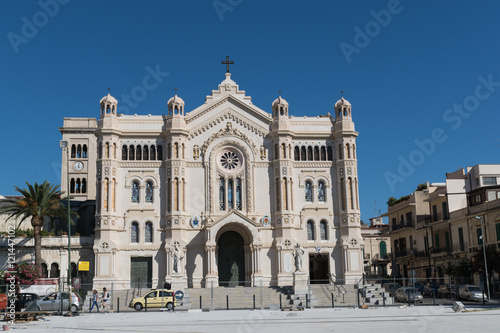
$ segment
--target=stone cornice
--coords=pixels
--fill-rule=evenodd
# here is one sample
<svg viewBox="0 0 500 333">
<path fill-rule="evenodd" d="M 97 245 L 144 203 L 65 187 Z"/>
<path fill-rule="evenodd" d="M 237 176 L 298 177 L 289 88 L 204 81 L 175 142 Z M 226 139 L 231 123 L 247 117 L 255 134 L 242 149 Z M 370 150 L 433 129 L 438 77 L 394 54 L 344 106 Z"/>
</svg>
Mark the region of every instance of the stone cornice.
<svg viewBox="0 0 500 333">
<path fill-rule="evenodd" d="M 334 162 L 328 161 L 294 161 L 293 163 L 293 167 L 296 168 L 331 168 L 335 166 Z"/>
<path fill-rule="evenodd" d="M 119 162 L 119 167 L 126 168 L 158 168 L 162 167 L 162 161 L 121 161 L 123 162 Z"/>
</svg>

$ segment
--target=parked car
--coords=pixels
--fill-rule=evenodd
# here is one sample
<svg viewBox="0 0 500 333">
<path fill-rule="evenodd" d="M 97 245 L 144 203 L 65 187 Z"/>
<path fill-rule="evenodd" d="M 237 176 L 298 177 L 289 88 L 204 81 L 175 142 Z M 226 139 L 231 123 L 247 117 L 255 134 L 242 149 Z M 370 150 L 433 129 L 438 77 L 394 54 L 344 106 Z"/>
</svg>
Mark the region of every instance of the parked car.
<svg viewBox="0 0 500 333">
<path fill-rule="evenodd" d="M 395 297 L 396 301 L 403 302 L 412 302 L 410 303 L 416 302 L 423 303 L 423 297 L 421 293 L 417 291 L 414 287 L 402 287 L 397 290 L 396 293 Z"/>
<path fill-rule="evenodd" d="M 147 308 L 161 308 L 165 307 L 169 310 L 172 310 L 177 304 L 172 290 L 162 289 L 153 289 L 145 295 L 140 297 L 135 298 L 130 301 L 129 306 L 131 308 L 133 308 L 137 311 L 141 311 L 146 305 L 147 300 Z"/>
<path fill-rule="evenodd" d="M 34 293 L 20 293 L 16 295 L 15 304 L 15 311 L 20 311 L 26 307 L 27 303 L 35 300 L 40 299 L 38 295 Z"/>
<path fill-rule="evenodd" d="M 473 285 L 464 285 L 459 288 L 459 297 L 460 299 L 464 299 L 470 301 L 474 300 L 475 301 L 482 301 L 483 299 L 483 291 L 479 286 Z"/>
<path fill-rule="evenodd" d="M 425 284 L 423 291 L 423 295 L 425 295 L 432 296 L 437 294 L 437 291 L 439 287 L 439 284 L 436 282 L 429 282 Z"/>
<path fill-rule="evenodd" d="M 26 311 L 37 311 L 35 310 L 44 311 L 59 311 L 61 308 L 61 299 L 62 301 L 62 310 L 64 311 L 68 310 L 69 304 L 69 292 L 53 292 L 37 300 L 31 301 L 26 304 Z M 71 312 L 78 312 L 81 308 L 81 300 L 80 296 L 76 293 L 72 291 L 71 298 Z"/>
<path fill-rule="evenodd" d="M 457 294 L 458 288 L 458 287 L 454 285 L 443 284 L 439 286 L 437 291 L 436 294 L 438 298 L 446 298 L 455 299 Z"/>
<path fill-rule="evenodd" d="M 389 294 L 389 296 L 394 297 L 396 292 L 402 286 L 398 283 L 386 283 L 382 285 Z"/>
</svg>

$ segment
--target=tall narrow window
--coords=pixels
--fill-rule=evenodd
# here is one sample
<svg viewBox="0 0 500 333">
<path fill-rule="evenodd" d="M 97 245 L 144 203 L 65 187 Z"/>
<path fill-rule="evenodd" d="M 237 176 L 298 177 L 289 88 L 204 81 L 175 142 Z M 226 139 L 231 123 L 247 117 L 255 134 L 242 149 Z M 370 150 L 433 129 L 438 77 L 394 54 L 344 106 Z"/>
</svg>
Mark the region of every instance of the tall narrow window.
<svg viewBox="0 0 500 333">
<path fill-rule="evenodd" d="M 181 158 L 184 159 L 185 157 L 185 147 L 184 143 L 182 143 L 181 148 Z"/>
<path fill-rule="evenodd" d="M 81 191 L 81 182 L 80 178 L 77 178 L 76 182 L 75 191 L 76 193 L 80 193 Z"/>
<path fill-rule="evenodd" d="M 116 143 L 113 143 L 113 159 L 116 159 L 117 154 L 116 147 Z"/>
<path fill-rule="evenodd" d="M 346 145 L 346 155 L 349 160 L 351 158 L 351 154 L 350 145 L 348 142 Z"/>
<path fill-rule="evenodd" d="M 133 222 L 131 225 L 131 243 L 138 243 L 139 239 L 139 226 L 137 222 Z"/>
<path fill-rule="evenodd" d="M 129 150 L 129 160 L 133 161 L 134 159 L 135 161 L 135 147 L 132 145 L 130 145 Z"/>
<path fill-rule="evenodd" d="M 326 148 L 325 146 L 321 146 L 321 153 L 320 160 L 322 161 L 326 161 Z"/>
<path fill-rule="evenodd" d="M 142 160 L 142 148 L 139 144 L 136 148 L 136 154 L 135 159 L 138 160 Z"/>
<path fill-rule="evenodd" d="M 71 148 L 71 158 L 76 158 L 76 145 L 73 144 Z"/>
<path fill-rule="evenodd" d="M 179 180 L 180 179 L 176 178 L 174 180 L 174 210 L 179 211 Z"/>
<path fill-rule="evenodd" d="M 327 240 L 327 224 L 326 220 L 321 220 L 320 225 L 320 239 L 323 240 Z"/>
<path fill-rule="evenodd" d="M 75 193 L 75 179 L 73 178 L 71 178 L 70 185 L 70 193 Z"/>
<path fill-rule="evenodd" d="M 347 183 L 348 189 L 347 187 L 348 195 L 348 202 L 349 206 L 348 209 L 354 209 L 354 199 L 352 189 L 352 178 L 349 177 L 348 180 L 348 185 Z"/>
<path fill-rule="evenodd" d="M 236 208 L 237 210 L 241 210 L 242 208 L 241 191 L 241 178 L 237 178 L 236 181 Z"/>
<path fill-rule="evenodd" d="M 352 152 L 352 158 L 355 159 L 356 159 L 356 147 L 353 143 L 352 148 L 352 149 L 353 154 Z"/>
<path fill-rule="evenodd" d="M 86 144 L 83 145 L 82 154 L 82 158 L 86 158 L 88 157 L 88 153 L 87 146 Z"/>
<path fill-rule="evenodd" d="M 174 145 L 174 158 L 177 158 L 175 159 L 179 158 L 179 147 L 177 142 L 175 142 Z"/>
<path fill-rule="evenodd" d="M 281 206 L 280 189 L 280 180 L 278 177 L 276 180 L 276 197 L 277 211 L 279 211 L 281 210 Z"/>
<path fill-rule="evenodd" d="M 314 159 L 315 161 L 319 161 L 320 159 L 319 152 L 319 148 L 320 147 L 316 146 L 314 148 Z"/>
<path fill-rule="evenodd" d="M 167 159 L 171 159 L 171 143 L 168 143 L 167 146 Z"/>
<path fill-rule="evenodd" d="M 145 161 L 149 160 L 149 150 L 147 145 L 146 144 L 143 148 L 143 160 L 145 160 Z"/>
<path fill-rule="evenodd" d="M 286 158 L 286 147 L 284 143 L 282 144 L 281 145 L 281 158 Z"/>
<path fill-rule="evenodd" d="M 288 197 L 287 184 L 287 180 L 288 179 L 284 178 L 282 180 L 282 199 L 283 201 L 282 206 L 284 210 L 288 210 L 289 209 L 288 204 Z"/>
<path fill-rule="evenodd" d="M 150 160 L 154 161 L 155 159 L 156 161 L 156 152 L 155 147 L 156 146 L 152 145 L 150 147 Z"/>
<path fill-rule="evenodd" d="M 145 242 L 148 243 L 152 243 L 153 241 L 153 224 L 150 222 L 146 222 L 145 229 Z"/>
<path fill-rule="evenodd" d="M 314 240 L 314 222 L 311 220 L 310 219 L 307 223 L 307 240 Z"/>
<path fill-rule="evenodd" d="M 219 180 L 219 206 L 220 210 L 225 210 L 225 183 L 224 178 L 221 177 Z"/>
<path fill-rule="evenodd" d="M 109 146 L 109 142 L 106 142 L 105 145 L 105 151 L 104 158 L 109 158 L 110 156 L 109 151 L 110 147 Z"/>
<path fill-rule="evenodd" d="M 162 151 L 163 153 L 162 148 L 162 147 L 163 146 L 159 145 L 157 147 L 157 160 L 161 160 L 163 159 L 162 155 L 163 157 Z"/>
<path fill-rule="evenodd" d="M 168 186 L 167 187 L 167 209 L 168 211 L 172 211 L 172 202 L 171 197 L 172 199 L 171 183 L 171 179 L 169 178 L 167 182 Z"/>
<path fill-rule="evenodd" d="M 101 159 L 102 159 L 102 144 L 101 142 L 98 146 L 98 158 Z"/>
<path fill-rule="evenodd" d="M 297 146 L 295 146 L 294 151 L 294 159 L 295 161 L 299 161 L 300 159 L 300 148 Z"/>
<path fill-rule="evenodd" d="M 329 146 L 327 148 L 327 157 L 328 161 L 333 161 L 333 153 L 332 148 L 333 147 Z"/>
<path fill-rule="evenodd" d="M 379 246 L 380 255 L 381 259 L 386 259 L 387 257 L 387 246 L 385 241 L 380 241 Z"/>
<path fill-rule="evenodd" d="M 305 146 L 302 146 L 301 149 L 301 153 L 300 160 L 303 161 L 307 160 L 306 154 L 306 150 Z"/>
<path fill-rule="evenodd" d="M 234 180 L 230 179 L 228 181 L 228 208 L 229 210 L 233 209 L 233 181 Z"/>
<path fill-rule="evenodd" d="M 313 159 L 313 150 L 312 146 L 308 146 L 307 151 L 307 159 L 308 161 L 312 161 Z"/>
<path fill-rule="evenodd" d="M 109 179 L 107 178 L 105 178 L 104 183 L 103 197 L 104 201 L 103 206 L 103 210 L 106 211 L 108 210 L 109 196 Z"/>
<path fill-rule="evenodd" d="M 342 178 L 341 181 L 341 190 L 342 194 L 341 198 L 342 206 L 342 210 L 346 210 L 346 183 L 344 178 Z"/>
<path fill-rule="evenodd" d="M 339 159 L 343 159 L 343 149 L 341 144 L 339 144 L 338 147 L 338 153 Z"/>
<path fill-rule="evenodd" d="M 82 156 L 82 146 L 79 144 L 77 147 L 77 151 L 76 156 L 77 158 L 81 158 Z"/>
<path fill-rule="evenodd" d="M 139 184 L 137 181 L 133 181 L 135 182 L 132 182 L 132 186 L 131 201 L 137 203 L 139 202 Z"/>
<path fill-rule="evenodd" d="M 325 183 L 323 181 L 319 181 L 318 184 L 318 201 L 321 202 L 325 202 Z"/>
<path fill-rule="evenodd" d="M 82 193 L 87 193 L 87 183 L 86 178 L 83 178 L 82 181 L 82 185 L 81 190 L 82 188 Z"/>
<path fill-rule="evenodd" d="M 116 210 L 116 205 L 115 207 L 116 199 L 116 192 L 115 194 L 116 188 L 116 180 L 113 178 L 111 182 L 111 208 L 113 212 Z"/>
<path fill-rule="evenodd" d="M 151 181 L 147 181 L 146 183 L 145 194 L 145 202 L 151 203 L 152 201 L 153 203 L 153 184 Z"/>
<path fill-rule="evenodd" d="M 128 149 L 126 145 L 122 146 L 122 160 L 124 160 L 124 161 L 128 159 Z"/>
<path fill-rule="evenodd" d="M 308 181 L 305 182 L 305 200 L 308 202 L 312 202 L 312 182 L 308 180 Z"/>
</svg>

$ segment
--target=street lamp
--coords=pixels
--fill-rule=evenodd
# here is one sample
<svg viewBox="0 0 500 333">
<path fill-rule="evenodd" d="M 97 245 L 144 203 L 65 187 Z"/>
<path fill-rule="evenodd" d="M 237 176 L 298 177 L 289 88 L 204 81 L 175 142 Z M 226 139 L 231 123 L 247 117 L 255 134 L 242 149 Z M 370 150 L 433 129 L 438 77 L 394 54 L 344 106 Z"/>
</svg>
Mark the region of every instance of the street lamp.
<svg viewBox="0 0 500 333">
<path fill-rule="evenodd" d="M 60 140 L 59 146 L 64 150 L 62 151 L 66 150 L 66 158 L 67 188 L 67 192 L 68 226 L 68 279 L 67 279 L 69 294 L 69 305 L 71 308 L 71 269 L 72 271 L 71 262 L 71 228 L 70 205 L 70 192 L 69 169 L 69 152 L 68 141 L 64 140 Z"/>
<path fill-rule="evenodd" d="M 480 220 L 481 224 L 481 235 L 483 251 L 485 268 L 486 278 L 487 287 L 487 291 L 488 301 L 490 300 L 490 293 L 489 284 L 488 271 L 486 254 L 485 243 L 485 236 L 483 222 L 483 217 L 481 216 L 475 216 L 476 219 Z"/>
</svg>

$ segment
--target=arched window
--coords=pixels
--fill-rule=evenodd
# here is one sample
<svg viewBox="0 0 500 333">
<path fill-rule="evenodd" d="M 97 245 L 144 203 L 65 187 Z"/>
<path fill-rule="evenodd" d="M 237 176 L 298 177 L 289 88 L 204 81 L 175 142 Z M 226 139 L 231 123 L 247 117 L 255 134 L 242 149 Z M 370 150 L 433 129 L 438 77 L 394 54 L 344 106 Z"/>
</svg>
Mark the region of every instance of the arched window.
<svg viewBox="0 0 500 333">
<path fill-rule="evenodd" d="M 174 206 L 174 211 L 179 211 L 179 179 L 175 177 L 174 182 L 173 192 L 174 200 L 173 202 Z"/>
<path fill-rule="evenodd" d="M 48 278 L 48 267 L 46 263 L 42 263 L 41 266 L 42 277 L 44 278 Z"/>
<path fill-rule="evenodd" d="M 87 183 L 86 178 L 84 178 L 82 179 L 81 188 L 81 192 L 83 193 L 87 193 Z"/>
<path fill-rule="evenodd" d="M 157 160 L 161 160 L 163 159 L 162 154 L 162 147 L 163 146 L 159 145 L 157 147 Z"/>
<path fill-rule="evenodd" d="M 137 222 L 133 222 L 131 225 L 131 243 L 138 243 L 139 239 L 139 226 Z"/>
<path fill-rule="evenodd" d="M 287 210 L 289 209 L 288 204 L 288 199 L 287 182 L 287 178 L 284 177 L 282 180 L 282 198 L 283 202 L 282 204 L 283 210 Z"/>
<path fill-rule="evenodd" d="M 129 160 L 133 161 L 134 159 L 135 161 L 135 147 L 132 145 L 130 145 L 129 150 Z"/>
<path fill-rule="evenodd" d="M 71 158 L 76 158 L 76 145 L 73 144 L 71 148 Z"/>
<path fill-rule="evenodd" d="M 88 156 L 88 152 L 87 145 L 85 144 L 83 145 L 82 154 L 82 158 L 87 158 Z"/>
<path fill-rule="evenodd" d="M 310 219 L 307 223 L 307 240 L 314 240 L 314 222 L 311 220 Z"/>
<path fill-rule="evenodd" d="M 233 209 L 233 180 L 231 179 L 229 179 L 227 183 L 228 183 L 228 190 L 227 188 L 228 196 L 228 208 L 229 210 Z"/>
<path fill-rule="evenodd" d="M 327 224 L 326 220 L 321 220 L 320 225 L 320 240 L 327 240 Z"/>
<path fill-rule="evenodd" d="M 146 222 L 145 229 L 145 242 L 148 243 L 152 243 L 153 241 L 153 224 L 150 222 Z"/>
<path fill-rule="evenodd" d="M 70 185 L 70 193 L 75 193 L 75 179 L 73 178 L 71 178 Z"/>
<path fill-rule="evenodd" d="M 179 149 L 178 144 L 176 141 L 174 144 L 174 158 L 177 158 L 175 159 L 179 158 Z"/>
<path fill-rule="evenodd" d="M 308 146 L 307 151 L 307 159 L 308 161 L 312 161 L 313 159 L 313 150 L 312 146 Z"/>
<path fill-rule="evenodd" d="M 278 177 L 276 180 L 276 195 L 277 211 L 279 211 L 281 210 L 281 206 L 280 189 L 280 180 Z"/>
<path fill-rule="evenodd" d="M 305 201 L 308 202 L 312 202 L 312 182 L 308 180 L 305 183 Z"/>
<path fill-rule="evenodd" d="M 109 146 L 109 142 L 106 142 L 105 145 L 105 149 L 104 158 L 109 158 L 110 156 L 109 152 L 110 148 Z M 77 153 L 78 155 L 78 150 Z"/>
<path fill-rule="evenodd" d="M 98 146 L 98 158 L 101 159 L 102 159 L 102 144 L 101 142 Z"/>
<path fill-rule="evenodd" d="M 127 160 L 128 158 L 128 149 L 126 145 L 125 145 L 123 146 L 122 147 L 122 160 Z"/>
<path fill-rule="evenodd" d="M 327 148 L 327 157 L 328 161 L 333 161 L 333 155 L 332 148 L 333 147 L 329 146 Z"/>
<path fill-rule="evenodd" d="M 137 203 L 139 202 L 139 182 L 135 181 L 133 181 L 132 184 L 132 190 L 131 197 L 131 201 Z"/>
<path fill-rule="evenodd" d="M 341 182 L 341 191 L 342 195 L 341 196 L 342 210 L 346 210 L 346 183 L 344 178 L 342 178 L 340 184 Z"/>
<path fill-rule="evenodd" d="M 184 143 L 182 143 L 181 148 L 181 158 L 184 159 L 185 157 L 185 147 Z"/>
<path fill-rule="evenodd" d="M 116 180 L 114 177 L 111 182 L 111 209 L 114 213 L 116 206 L 115 208 L 116 198 L 116 192 L 115 194 L 116 188 Z"/>
<path fill-rule="evenodd" d="M 354 204 L 354 199 L 352 189 L 352 178 L 350 177 L 349 176 L 347 184 L 348 200 L 348 209 L 355 209 Z"/>
<path fill-rule="evenodd" d="M 236 209 L 240 210 L 242 209 L 241 190 L 241 178 L 237 178 L 236 181 Z"/>
<path fill-rule="evenodd" d="M 348 142 L 346 145 L 346 153 L 347 159 L 350 159 L 351 157 L 350 145 Z"/>
<path fill-rule="evenodd" d="M 279 157 L 279 151 L 278 144 L 275 144 L 275 147 L 274 151 L 275 155 L 275 159 L 278 159 Z"/>
<path fill-rule="evenodd" d="M 219 180 L 219 206 L 220 210 L 225 210 L 225 182 L 224 178 L 221 177 Z"/>
<path fill-rule="evenodd" d="M 75 186 L 75 193 L 80 193 L 81 191 L 81 182 L 80 178 L 77 178 Z"/>
<path fill-rule="evenodd" d="M 76 157 L 79 158 L 83 157 L 82 156 L 82 146 L 79 144 L 77 147 Z"/>
<path fill-rule="evenodd" d="M 343 149 L 341 144 L 339 144 L 338 147 L 338 153 L 339 159 L 343 159 Z"/>
<path fill-rule="evenodd" d="M 171 197 L 172 199 L 172 194 L 171 190 L 172 188 L 171 183 L 171 179 L 169 178 L 167 182 L 167 209 L 168 211 L 172 211 L 172 202 Z"/>
<path fill-rule="evenodd" d="M 141 160 L 142 158 L 142 148 L 139 144 L 136 148 L 136 154 L 135 159 L 137 160 Z"/>
<path fill-rule="evenodd" d="M 326 161 L 326 148 L 325 146 L 321 146 L 321 153 L 320 160 L 322 161 Z"/>
<path fill-rule="evenodd" d="M 353 143 L 352 148 L 353 152 L 352 157 L 354 159 L 356 159 L 356 147 Z"/>
<path fill-rule="evenodd" d="M 167 159 L 171 159 L 171 143 L 168 143 L 167 146 Z"/>
<path fill-rule="evenodd" d="M 324 181 L 319 181 L 318 184 L 318 201 L 321 202 L 325 202 L 325 185 Z"/>
<path fill-rule="evenodd" d="M 154 161 L 155 159 L 156 161 L 156 150 L 154 145 L 151 145 L 150 148 L 150 160 Z"/>
<path fill-rule="evenodd" d="M 103 210 L 106 211 L 108 210 L 109 196 L 109 179 L 107 178 L 105 178 L 104 183 L 104 187 L 103 192 L 104 190 L 103 197 L 104 201 L 103 206 Z"/>
<path fill-rule="evenodd" d="M 307 160 L 306 154 L 306 150 L 305 146 L 302 146 L 301 149 L 301 153 L 300 160 L 303 161 Z"/>
<path fill-rule="evenodd" d="M 143 148 L 143 160 L 145 160 L 145 161 L 149 160 L 149 150 L 147 145 L 146 144 Z"/>
<path fill-rule="evenodd" d="M 294 151 L 294 159 L 295 161 L 299 161 L 300 159 L 300 148 L 297 146 L 295 146 Z"/>
<path fill-rule="evenodd" d="M 319 156 L 319 148 L 320 147 L 316 146 L 314 148 L 314 159 L 315 161 L 319 161 L 320 157 Z"/>
<path fill-rule="evenodd" d="M 281 158 L 286 158 L 286 147 L 284 142 L 281 146 Z"/>
<path fill-rule="evenodd" d="M 116 159 L 117 154 L 116 147 L 117 147 L 115 142 L 114 144 L 113 142 L 113 159 Z"/>
<path fill-rule="evenodd" d="M 145 194 L 145 202 L 149 202 L 149 203 L 153 202 L 153 184 L 151 181 L 147 181 L 146 183 Z"/>
<path fill-rule="evenodd" d="M 60 277 L 59 265 L 57 263 L 53 263 L 51 264 L 50 273 L 50 278 L 56 278 Z"/>
</svg>

